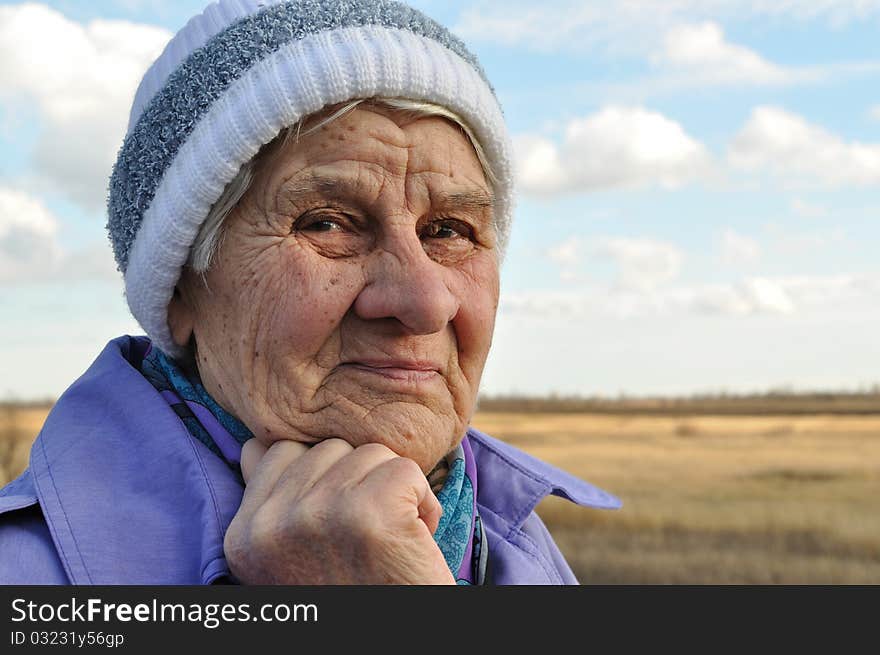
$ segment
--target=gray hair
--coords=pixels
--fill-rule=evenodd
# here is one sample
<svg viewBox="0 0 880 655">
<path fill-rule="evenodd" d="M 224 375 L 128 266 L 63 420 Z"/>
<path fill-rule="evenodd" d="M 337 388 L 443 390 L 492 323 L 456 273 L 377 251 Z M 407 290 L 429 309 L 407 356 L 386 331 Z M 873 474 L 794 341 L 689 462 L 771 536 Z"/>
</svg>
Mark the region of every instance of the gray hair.
<svg viewBox="0 0 880 655">
<path fill-rule="evenodd" d="M 201 227 L 191 249 L 187 265 L 195 272 L 204 276 L 210 267 L 224 237 L 224 221 L 250 188 L 262 155 L 275 143 L 287 144 L 292 139 L 295 143 L 302 137 L 312 133 L 348 113 L 364 102 L 406 112 L 415 117 L 437 116 L 446 118 L 459 126 L 468 138 L 474 149 L 485 176 L 493 188 L 497 186 L 498 180 L 491 167 L 484 150 L 470 128 L 459 115 L 440 105 L 400 98 L 364 98 L 348 102 L 310 126 L 304 127 L 311 117 L 307 116 L 281 131 L 273 141 L 266 145 L 248 162 L 243 165 L 234 179 L 227 185 L 222 194 L 212 207 Z"/>
</svg>

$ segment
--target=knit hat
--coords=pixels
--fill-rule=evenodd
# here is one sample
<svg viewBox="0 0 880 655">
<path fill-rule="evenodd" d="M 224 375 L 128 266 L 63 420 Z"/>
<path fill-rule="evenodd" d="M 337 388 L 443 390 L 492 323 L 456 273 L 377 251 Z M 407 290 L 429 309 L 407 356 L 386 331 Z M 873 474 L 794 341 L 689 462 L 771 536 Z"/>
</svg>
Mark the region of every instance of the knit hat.
<svg viewBox="0 0 880 655">
<path fill-rule="evenodd" d="M 501 253 L 506 245 L 512 210 L 512 179 L 509 142 L 499 102 L 478 61 L 457 37 L 419 11 L 390 0 L 219 0 L 191 19 L 174 37 L 145 74 L 136 93 L 125 139 L 111 175 L 108 204 L 108 229 L 119 270 L 124 274 L 127 300 L 133 314 L 153 341 L 166 352 L 177 353 L 167 322 L 167 308 L 192 245 L 212 206 L 244 165 L 285 127 L 330 105 L 360 98 L 393 97 L 435 103 L 457 113 L 476 135 L 497 178 L 495 216 Z"/>
</svg>

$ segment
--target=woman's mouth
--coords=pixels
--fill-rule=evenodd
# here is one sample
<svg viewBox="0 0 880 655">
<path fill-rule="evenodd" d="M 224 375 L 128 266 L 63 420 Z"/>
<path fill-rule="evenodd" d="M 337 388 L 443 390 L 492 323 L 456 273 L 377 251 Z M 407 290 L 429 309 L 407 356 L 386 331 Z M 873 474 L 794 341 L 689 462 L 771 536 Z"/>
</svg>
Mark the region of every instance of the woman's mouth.
<svg viewBox="0 0 880 655">
<path fill-rule="evenodd" d="M 339 368 L 342 368 L 374 375 L 396 382 L 414 384 L 432 381 L 440 378 L 440 367 L 430 362 L 401 360 L 387 361 L 368 361 L 360 360 L 343 363 Z"/>
</svg>

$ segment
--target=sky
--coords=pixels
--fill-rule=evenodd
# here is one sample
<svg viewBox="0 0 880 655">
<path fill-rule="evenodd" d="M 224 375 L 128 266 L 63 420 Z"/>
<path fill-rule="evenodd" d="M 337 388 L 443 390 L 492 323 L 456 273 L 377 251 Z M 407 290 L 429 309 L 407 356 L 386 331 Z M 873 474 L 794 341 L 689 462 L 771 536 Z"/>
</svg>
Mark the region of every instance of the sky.
<svg viewBox="0 0 880 655">
<path fill-rule="evenodd" d="M 480 59 L 500 99 L 513 141 L 517 174 L 517 206 L 510 246 L 503 265 L 501 305 L 481 390 L 487 394 L 667 395 L 776 390 L 861 390 L 880 383 L 880 258 L 880 41 L 880 0 L 729 0 L 455 1 L 423 0 L 410 3 L 452 29 Z M 142 74 L 168 41 L 205 3 L 186 0 L 65 0 L 25 4 L 0 0 L 0 400 L 56 397 L 87 368 L 110 338 L 143 332 L 129 313 L 105 233 L 107 179 L 125 131 L 130 104 Z"/>
</svg>

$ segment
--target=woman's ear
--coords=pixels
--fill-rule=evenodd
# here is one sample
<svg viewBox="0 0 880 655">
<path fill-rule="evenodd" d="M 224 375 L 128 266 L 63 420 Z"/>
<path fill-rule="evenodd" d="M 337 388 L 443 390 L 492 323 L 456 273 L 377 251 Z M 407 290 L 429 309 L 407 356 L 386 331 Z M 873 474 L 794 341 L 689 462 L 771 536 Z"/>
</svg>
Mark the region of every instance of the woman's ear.
<svg viewBox="0 0 880 655">
<path fill-rule="evenodd" d="M 168 325 L 171 332 L 172 338 L 177 345 L 183 348 L 187 347 L 193 334 L 194 324 L 194 312 L 190 304 L 187 299 L 181 291 L 180 283 L 174 289 L 173 296 L 168 306 Z"/>
</svg>

